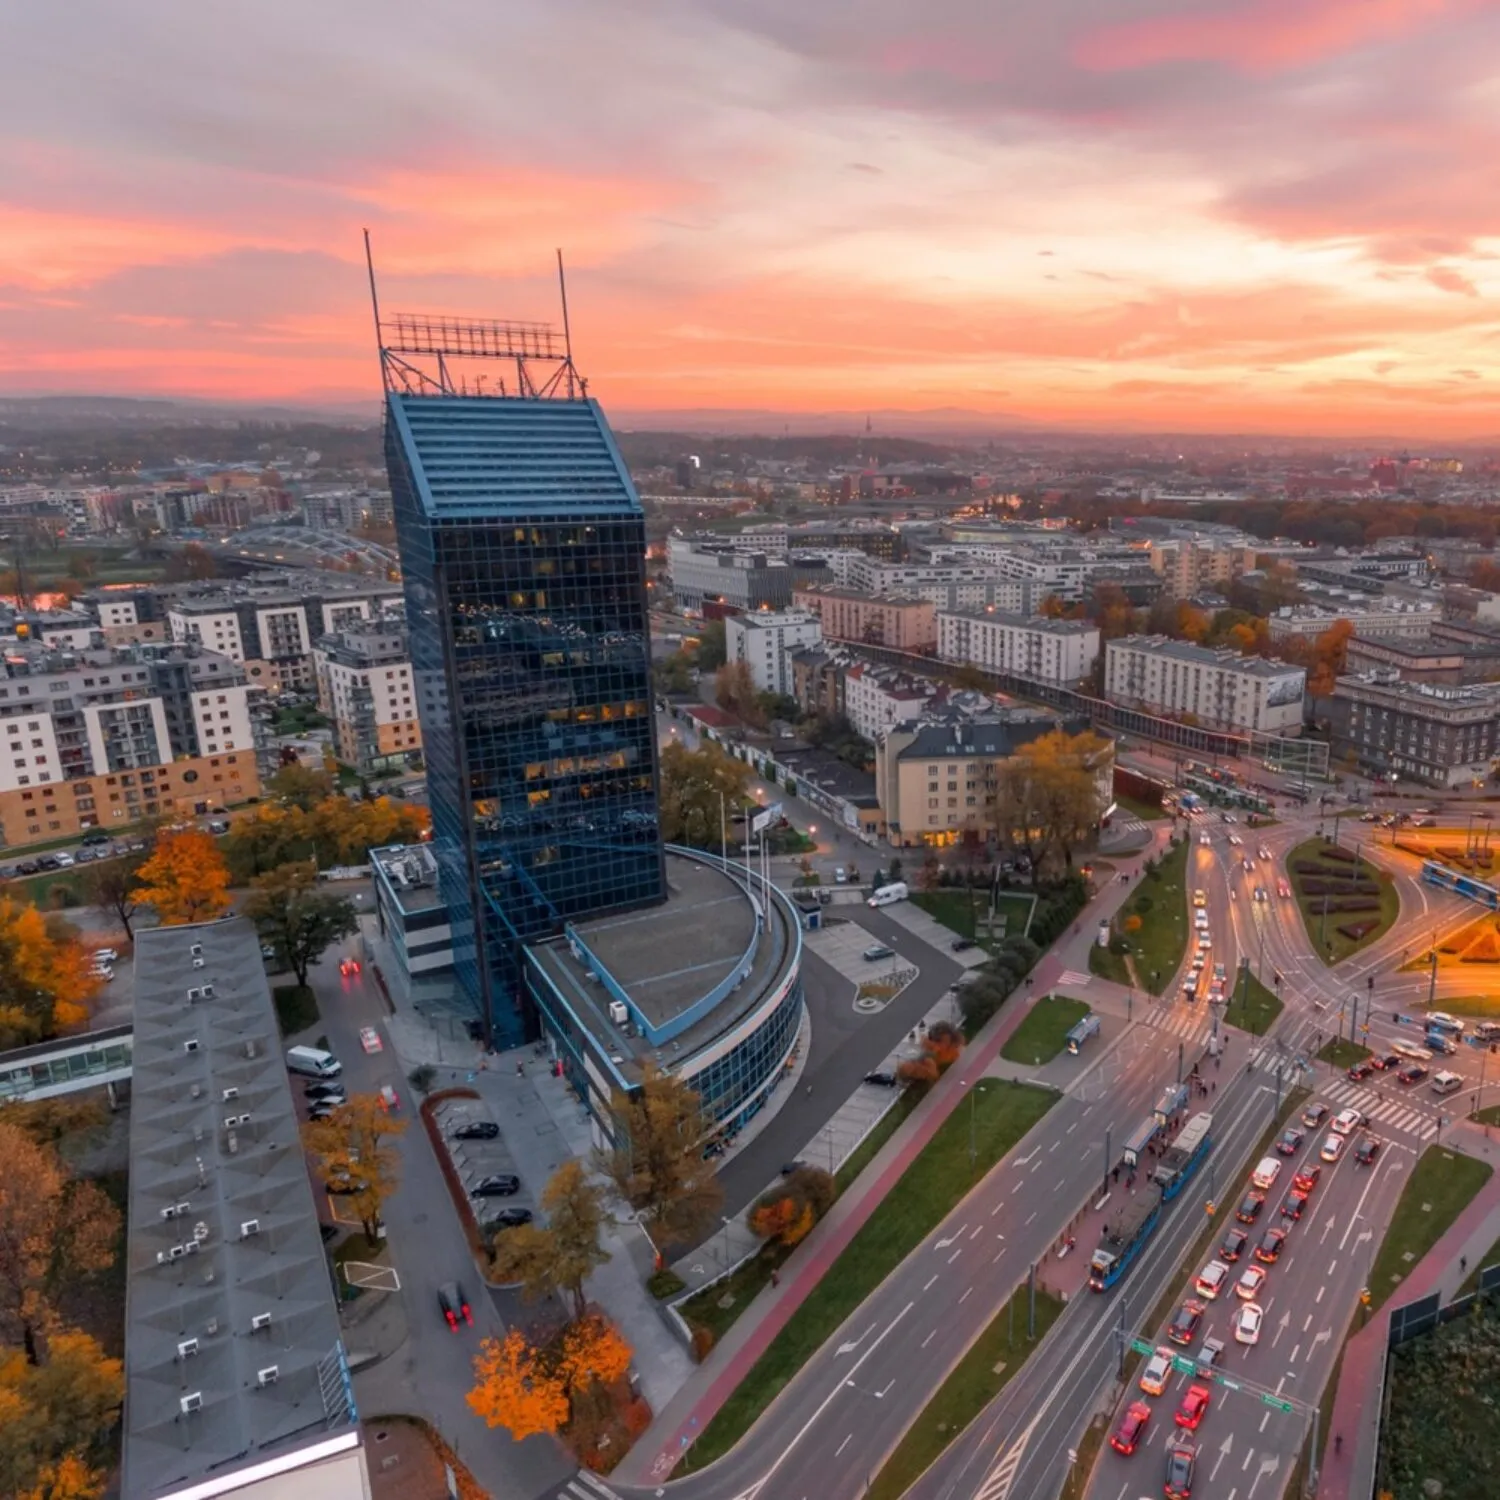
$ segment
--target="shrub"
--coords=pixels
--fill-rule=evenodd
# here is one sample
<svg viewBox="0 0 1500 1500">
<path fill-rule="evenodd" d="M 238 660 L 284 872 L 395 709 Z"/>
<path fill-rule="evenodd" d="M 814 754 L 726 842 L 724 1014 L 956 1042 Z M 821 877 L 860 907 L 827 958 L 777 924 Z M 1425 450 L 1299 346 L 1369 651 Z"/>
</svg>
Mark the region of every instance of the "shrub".
<svg viewBox="0 0 1500 1500">
<path fill-rule="evenodd" d="M 1022 975 L 1032 968 L 1040 956 L 1041 950 L 1035 942 L 1022 934 L 1005 939 L 1001 946 L 1001 957 L 1008 962 L 1012 956 L 1018 961 L 1010 966 Z"/>
<path fill-rule="evenodd" d="M 693 1357 L 700 1364 L 708 1357 L 715 1345 L 716 1340 L 713 1331 L 704 1325 L 693 1323 L 691 1327 L 691 1340 Z"/>
<path fill-rule="evenodd" d="M 1126 917 L 1123 924 L 1124 931 L 1133 934 L 1140 931 L 1143 925 L 1143 920 L 1141 916 L 1133 914 Z"/>
<path fill-rule="evenodd" d="M 408 1081 L 415 1092 L 425 1096 L 431 1091 L 436 1075 L 436 1070 L 432 1065 L 423 1064 L 412 1069 L 408 1076 Z"/>
<path fill-rule="evenodd" d="M 924 1045 L 930 1058 L 934 1061 L 939 1071 L 944 1071 L 956 1061 L 964 1046 L 964 1037 L 960 1030 L 950 1022 L 940 1020 L 929 1027 Z"/>
<path fill-rule="evenodd" d="M 60 882 L 52 884 L 48 889 L 46 905 L 51 909 L 58 910 L 80 906 L 80 898 L 71 884 Z"/>
<path fill-rule="evenodd" d="M 647 1281 L 647 1287 L 653 1297 L 659 1300 L 665 1300 L 674 1296 L 685 1289 L 686 1285 L 678 1275 L 667 1267 L 655 1272 Z"/>
<path fill-rule="evenodd" d="M 1136 897 L 1133 903 L 1134 910 L 1144 915 L 1152 910 L 1154 905 L 1153 898 L 1147 893 L 1142 890 Z"/>
<path fill-rule="evenodd" d="M 920 1058 L 908 1059 L 899 1064 L 897 1071 L 898 1080 L 905 1085 L 920 1090 L 928 1088 L 939 1077 L 939 1070 L 936 1062 L 930 1057 L 925 1056 Z"/>
</svg>

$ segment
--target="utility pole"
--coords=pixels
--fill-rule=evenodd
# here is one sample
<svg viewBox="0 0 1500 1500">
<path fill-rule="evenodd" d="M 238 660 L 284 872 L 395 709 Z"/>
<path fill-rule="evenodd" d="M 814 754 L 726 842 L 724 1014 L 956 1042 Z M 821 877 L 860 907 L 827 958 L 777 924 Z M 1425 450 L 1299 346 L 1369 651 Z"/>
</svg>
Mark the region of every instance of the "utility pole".
<svg viewBox="0 0 1500 1500">
<path fill-rule="evenodd" d="M 1036 1264 L 1034 1261 L 1029 1268 L 1028 1277 L 1028 1341 L 1035 1341 L 1035 1302 L 1036 1280 Z"/>
<path fill-rule="evenodd" d="M 1110 1184 L 1110 1172 L 1112 1163 L 1111 1150 L 1112 1136 L 1111 1129 L 1107 1126 L 1104 1150 L 1104 1164 L 1102 1193 L 1108 1193 Z"/>
<path fill-rule="evenodd" d="M 1176 1081 L 1180 1085 L 1182 1081 L 1184 1061 L 1184 1043 L 1179 1040 L 1177 1067 L 1177 1076 Z"/>
<path fill-rule="evenodd" d="M 1438 966 L 1438 954 L 1435 945 L 1431 953 L 1431 966 L 1428 1005 L 1429 1011 L 1435 1003 L 1435 989 Z"/>
</svg>

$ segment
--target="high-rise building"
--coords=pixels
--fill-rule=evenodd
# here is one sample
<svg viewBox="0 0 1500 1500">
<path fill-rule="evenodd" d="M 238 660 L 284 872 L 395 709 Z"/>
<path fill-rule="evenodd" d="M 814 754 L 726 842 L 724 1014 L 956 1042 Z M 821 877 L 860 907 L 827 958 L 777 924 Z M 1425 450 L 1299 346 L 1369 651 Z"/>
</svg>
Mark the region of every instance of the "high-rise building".
<svg viewBox="0 0 1500 1500">
<path fill-rule="evenodd" d="M 659 830 L 644 564 L 646 548 L 643 509 L 603 414 L 550 329 L 524 325 L 378 316 L 386 398 L 386 454 L 402 566 L 440 886 L 450 916 L 457 982 L 498 1045 L 512 1045 L 533 1031 L 522 984 L 522 946 L 559 933 L 566 922 L 665 900 L 664 858 Z M 484 379 L 461 378 L 471 360 L 488 361 Z"/>
</svg>

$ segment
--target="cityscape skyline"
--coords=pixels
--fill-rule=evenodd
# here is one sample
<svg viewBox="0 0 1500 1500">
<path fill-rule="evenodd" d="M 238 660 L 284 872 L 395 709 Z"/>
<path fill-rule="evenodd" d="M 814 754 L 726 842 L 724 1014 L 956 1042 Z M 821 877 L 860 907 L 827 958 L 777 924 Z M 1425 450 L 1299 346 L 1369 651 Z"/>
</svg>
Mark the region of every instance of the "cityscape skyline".
<svg viewBox="0 0 1500 1500">
<path fill-rule="evenodd" d="M 1491 438 L 1496 234 L 1485 216 L 1487 80 L 1500 53 L 1500 16 L 1470 0 L 1326 0 L 1311 11 L 1276 0 L 1070 0 L 1037 14 L 991 15 L 971 4 L 797 13 L 773 4 L 606 8 L 585 0 L 488 17 L 448 4 L 416 32 L 380 6 L 299 11 L 277 0 L 228 47 L 213 17 L 151 4 L 124 18 L 97 4 L 83 29 L 44 10 L 21 17 L 0 73 L 25 125 L 7 135 L 0 248 L 0 393 L 131 394 L 372 407 L 375 384 L 358 230 L 369 225 L 391 305 L 442 313 L 480 305 L 517 318 L 556 319 L 553 247 L 564 247 L 578 356 L 617 421 L 664 413 L 771 410 L 791 421 L 830 412 L 972 413 L 976 425 L 1464 440 Z"/>
</svg>

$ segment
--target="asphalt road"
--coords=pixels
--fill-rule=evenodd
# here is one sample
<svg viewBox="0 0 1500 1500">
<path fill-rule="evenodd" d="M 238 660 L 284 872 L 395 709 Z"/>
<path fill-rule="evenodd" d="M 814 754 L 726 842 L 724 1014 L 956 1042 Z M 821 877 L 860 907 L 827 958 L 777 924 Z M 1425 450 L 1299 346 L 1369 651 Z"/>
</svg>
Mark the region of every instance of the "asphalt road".
<svg viewBox="0 0 1500 1500">
<path fill-rule="evenodd" d="M 495 1500 L 521 1500 L 541 1493 L 573 1472 L 554 1443 L 542 1437 L 516 1444 L 504 1430 L 489 1431 L 464 1400 L 473 1383 L 472 1360 L 483 1337 L 504 1335 L 501 1318 L 480 1285 L 461 1225 L 409 1088 L 389 1044 L 380 1054 L 366 1055 L 359 1042 L 359 1028 L 384 1021 L 384 1005 L 368 973 L 346 979 L 338 973 L 338 958 L 357 949 L 357 938 L 329 953 L 310 977 L 322 1010 L 319 1028 L 342 1063 L 349 1092 L 371 1092 L 388 1083 L 397 1089 L 409 1127 L 397 1142 L 402 1158 L 399 1186 L 384 1208 L 391 1261 L 401 1277 L 401 1292 L 411 1330 L 406 1343 L 391 1356 L 355 1376 L 355 1396 L 363 1416 L 410 1411 L 431 1418 Z M 437 1287 L 447 1280 L 457 1280 L 469 1296 L 476 1323 L 455 1335 L 449 1331 L 438 1310 Z"/>
</svg>

